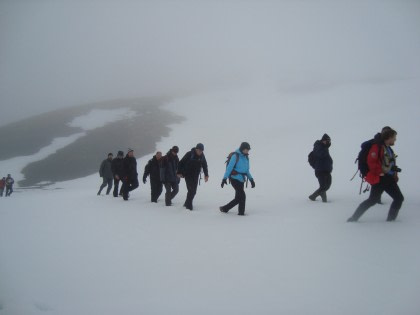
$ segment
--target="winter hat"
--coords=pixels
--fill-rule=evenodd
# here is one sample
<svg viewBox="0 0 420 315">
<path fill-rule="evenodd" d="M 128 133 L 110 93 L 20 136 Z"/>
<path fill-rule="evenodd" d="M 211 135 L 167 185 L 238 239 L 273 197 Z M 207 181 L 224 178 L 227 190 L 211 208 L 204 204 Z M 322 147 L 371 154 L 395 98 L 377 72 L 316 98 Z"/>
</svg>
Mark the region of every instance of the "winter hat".
<svg viewBox="0 0 420 315">
<path fill-rule="evenodd" d="M 246 149 L 249 150 L 251 150 L 250 144 L 247 142 L 242 142 L 240 146 L 240 150 L 241 152 Z"/>
<path fill-rule="evenodd" d="M 331 139 L 329 135 L 325 133 L 322 137 L 321 141 L 331 141 Z"/>
<path fill-rule="evenodd" d="M 124 152 L 122 151 L 118 151 L 117 157 L 118 156 L 124 156 Z"/>
<path fill-rule="evenodd" d="M 179 147 L 177 146 L 173 146 L 171 150 L 173 152 L 177 154 L 178 154 L 179 150 Z"/>
<path fill-rule="evenodd" d="M 198 143 L 196 147 L 196 149 L 203 151 L 204 151 L 204 145 L 202 143 Z"/>
<path fill-rule="evenodd" d="M 113 153 L 108 153 L 108 156 L 113 156 Z"/>
<path fill-rule="evenodd" d="M 129 148 L 128 149 L 127 154 L 134 151 L 133 149 Z"/>
</svg>

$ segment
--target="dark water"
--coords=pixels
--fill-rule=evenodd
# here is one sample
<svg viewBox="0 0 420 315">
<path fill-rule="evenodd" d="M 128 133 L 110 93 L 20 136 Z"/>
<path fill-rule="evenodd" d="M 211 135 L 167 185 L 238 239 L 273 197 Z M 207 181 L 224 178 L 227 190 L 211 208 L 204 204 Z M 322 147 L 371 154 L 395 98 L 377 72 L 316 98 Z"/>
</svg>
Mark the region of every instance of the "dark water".
<svg viewBox="0 0 420 315">
<path fill-rule="evenodd" d="M 99 169 L 99 165 L 109 152 L 113 152 L 115 157 L 118 150 L 126 152 L 128 148 L 133 148 L 137 158 L 150 154 L 156 150 L 156 144 L 163 136 L 168 136 L 170 131 L 169 124 L 181 123 L 183 118 L 160 108 L 166 99 L 139 99 L 134 100 L 115 101 L 99 103 L 59 110 L 41 115 L 12 124 L 0 127 L 0 134 L 7 134 L 11 136 L 0 138 L 0 160 L 7 159 L 23 155 L 31 155 L 37 152 L 43 147 L 48 146 L 54 138 L 67 136 L 84 131 L 78 128 L 70 127 L 66 125 L 76 117 L 87 114 L 93 109 L 108 109 L 129 108 L 137 113 L 136 117 L 121 120 L 93 130 L 86 131 L 87 135 L 77 140 L 73 143 L 42 160 L 27 165 L 22 172 L 26 178 L 18 183 L 22 187 L 35 186 L 41 182 L 56 182 L 74 179 L 97 173 Z"/>
</svg>

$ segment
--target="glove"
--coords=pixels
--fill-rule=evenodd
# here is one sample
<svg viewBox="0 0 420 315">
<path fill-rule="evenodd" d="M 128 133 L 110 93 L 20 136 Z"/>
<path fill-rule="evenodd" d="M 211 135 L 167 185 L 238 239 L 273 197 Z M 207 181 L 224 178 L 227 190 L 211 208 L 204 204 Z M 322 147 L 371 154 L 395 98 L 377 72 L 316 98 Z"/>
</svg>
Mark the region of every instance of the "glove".
<svg viewBox="0 0 420 315">
<path fill-rule="evenodd" d="M 143 177 L 143 182 L 145 185 L 147 181 L 146 177 Z"/>
<path fill-rule="evenodd" d="M 225 187 L 223 186 L 229 184 L 227 183 L 227 179 L 223 179 L 221 184 L 221 188 Z"/>
<path fill-rule="evenodd" d="M 251 188 L 255 188 L 255 181 L 252 179 L 250 180 L 251 184 Z"/>
</svg>

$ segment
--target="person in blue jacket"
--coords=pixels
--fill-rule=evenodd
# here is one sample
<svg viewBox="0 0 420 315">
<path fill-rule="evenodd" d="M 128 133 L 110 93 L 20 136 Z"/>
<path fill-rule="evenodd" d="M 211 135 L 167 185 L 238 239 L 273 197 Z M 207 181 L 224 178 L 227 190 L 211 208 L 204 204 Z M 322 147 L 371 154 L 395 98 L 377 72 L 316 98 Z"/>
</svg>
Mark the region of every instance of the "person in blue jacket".
<svg viewBox="0 0 420 315">
<path fill-rule="evenodd" d="M 221 186 L 223 188 L 227 183 L 227 179 L 230 178 L 231 183 L 235 191 L 235 198 L 230 202 L 224 206 L 220 207 L 220 211 L 226 213 L 230 210 L 237 205 L 239 205 L 238 210 L 238 215 L 244 215 L 245 211 L 246 195 L 244 189 L 244 184 L 247 179 L 249 179 L 251 183 L 252 188 L 255 188 L 255 182 L 249 170 L 249 159 L 248 157 L 250 149 L 251 149 L 249 143 L 243 142 L 240 146 L 240 148 L 234 152 L 231 156 L 227 166 L 226 171 L 223 178 Z"/>
</svg>

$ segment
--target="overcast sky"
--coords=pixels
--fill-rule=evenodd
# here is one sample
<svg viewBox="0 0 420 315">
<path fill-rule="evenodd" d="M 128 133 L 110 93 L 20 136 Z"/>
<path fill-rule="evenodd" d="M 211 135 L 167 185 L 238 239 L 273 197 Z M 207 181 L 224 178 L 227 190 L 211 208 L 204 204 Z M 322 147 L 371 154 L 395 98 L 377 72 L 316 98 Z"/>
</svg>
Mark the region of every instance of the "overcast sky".
<svg viewBox="0 0 420 315">
<path fill-rule="evenodd" d="M 387 80 L 417 78 L 420 74 L 420 1 L 339 1 L 263 1 L 193 0 L 189 1 L 69 0 L 0 0 L 0 124 L 57 108 L 110 99 L 166 94 L 174 95 L 221 87 L 273 79 L 280 84 L 295 84 L 321 81 L 379 79 Z"/>
</svg>

